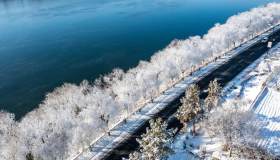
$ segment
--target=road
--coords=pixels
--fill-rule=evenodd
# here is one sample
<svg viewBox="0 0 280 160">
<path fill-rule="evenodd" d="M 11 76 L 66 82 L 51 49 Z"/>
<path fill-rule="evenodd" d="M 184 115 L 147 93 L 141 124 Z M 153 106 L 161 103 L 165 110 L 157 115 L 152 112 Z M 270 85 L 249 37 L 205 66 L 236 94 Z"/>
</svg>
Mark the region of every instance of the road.
<svg viewBox="0 0 280 160">
<path fill-rule="evenodd" d="M 267 41 L 266 43 L 259 41 L 252 46 L 247 49 L 234 57 L 233 57 L 227 62 L 222 65 L 201 79 L 196 82 L 198 86 L 199 86 L 201 90 L 201 95 L 199 96 L 203 99 L 208 95 L 205 91 L 207 89 L 209 82 L 217 78 L 219 83 L 223 87 L 243 70 L 262 55 L 270 49 L 267 46 Z M 120 160 L 124 157 L 127 157 L 129 153 L 135 151 L 138 147 L 138 143 L 136 142 L 136 138 L 143 134 L 149 125 L 147 121 L 133 133 L 130 138 L 123 142 L 113 151 L 109 154 L 103 159 L 110 160 Z M 153 117 L 160 117 L 168 120 L 168 128 L 182 128 L 181 124 L 174 118 L 172 116 L 176 111 L 180 103 L 180 98 L 184 96 L 182 93 L 176 100 L 169 104 L 169 106 Z M 268 41 L 273 41 L 273 46 L 280 41 L 280 29 L 272 34 L 268 37 Z"/>
</svg>

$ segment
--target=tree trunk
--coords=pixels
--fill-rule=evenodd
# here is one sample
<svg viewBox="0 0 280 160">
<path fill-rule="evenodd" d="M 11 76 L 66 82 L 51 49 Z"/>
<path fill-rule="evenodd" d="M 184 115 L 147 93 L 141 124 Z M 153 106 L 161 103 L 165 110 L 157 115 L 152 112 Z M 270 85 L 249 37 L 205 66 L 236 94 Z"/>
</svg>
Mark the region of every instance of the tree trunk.
<svg viewBox="0 0 280 160">
<path fill-rule="evenodd" d="M 183 131 L 187 131 L 187 123 L 186 122 L 182 122 L 183 126 Z"/>
<path fill-rule="evenodd" d="M 192 133 L 193 136 L 195 136 L 196 132 L 195 124 L 195 120 L 193 120 Z"/>
</svg>

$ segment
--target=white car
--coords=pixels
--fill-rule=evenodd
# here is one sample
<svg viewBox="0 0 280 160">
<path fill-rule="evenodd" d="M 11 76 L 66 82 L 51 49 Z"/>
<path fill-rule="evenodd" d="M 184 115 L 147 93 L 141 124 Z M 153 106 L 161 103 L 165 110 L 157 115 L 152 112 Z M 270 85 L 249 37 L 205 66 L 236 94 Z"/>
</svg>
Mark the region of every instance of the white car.
<svg viewBox="0 0 280 160">
<path fill-rule="evenodd" d="M 272 48 L 272 42 L 270 40 L 267 45 L 268 48 Z"/>
</svg>

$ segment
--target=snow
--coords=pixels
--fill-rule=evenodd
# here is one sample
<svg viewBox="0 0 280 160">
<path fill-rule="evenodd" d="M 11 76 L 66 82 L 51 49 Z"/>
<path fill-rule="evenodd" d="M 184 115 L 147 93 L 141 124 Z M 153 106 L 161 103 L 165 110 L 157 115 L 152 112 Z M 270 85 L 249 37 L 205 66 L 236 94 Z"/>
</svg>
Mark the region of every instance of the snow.
<svg viewBox="0 0 280 160">
<path fill-rule="evenodd" d="M 127 123 L 119 123 L 116 127 L 111 130 L 111 136 L 105 135 L 99 140 L 91 145 L 90 150 L 86 150 L 78 155 L 75 160 L 89 159 L 89 157 L 92 159 L 100 159 L 111 151 L 119 144 L 123 141 L 129 138 L 129 133 L 131 133 L 137 128 L 147 121 L 156 114 L 162 110 L 171 102 L 184 92 L 188 86 L 201 78 L 205 76 L 210 72 L 226 62 L 231 58 L 236 55 L 245 50 L 263 38 L 263 36 L 261 35 L 245 43 L 241 46 L 236 48 L 220 58 L 216 61 L 204 66 L 199 70 L 195 72 L 190 76 L 184 78 L 175 85 L 167 90 L 161 95 L 153 100 L 153 102 L 148 103 L 140 110 L 127 118 Z M 207 141 L 210 141 L 210 137 L 207 136 L 202 139 L 200 138 L 191 142 L 197 142 L 201 143 L 202 140 Z M 218 147 L 217 144 L 214 144 L 211 146 L 213 150 Z M 176 159 L 181 156 L 179 156 L 176 154 L 171 156 Z M 182 151 L 177 154 L 189 155 L 183 151 Z M 265 33 L 266 36 L 270 35 L 273 31 L 268 31 L 270 32 Z M 280 25 L 276 27 L 276 30 L 280 29 Z M 97 147 L 98 147 L 98 150 L 93 150 L 91 149 Z M 192 151 L 197 154 L 199 150 Z M 110 142 L 105 144 L 103 141 Z M 206 147 L 209 148 L 210 146 Z"/>
<path fill-rule="evenodd" d="M 280 64 L 280 42 L 266 54 L 262 56 L 231 81 L 223 90 L 223 107 L 230 107 L 237 102 L 239 102 L 237 107 L 241 107 L 240 110 L 252 110 L 256 116 L 262 123 L 260 140 L 256 140 L 258 146 L 268 150 L 269 152 L 279 156 L 280 154 L 280 91 L 276 88 L 279 86 L 280 78 L 279 70 Z M 182 159 L 187 156 L 194 158 L 193 154 L 200 156 L 202 148 L 205 148 L 206 152 L 206 159 L 212 159 L 209 157 L 215 157 L 221 159 L 227 159 L 227 153 L 222 151 L 222 140 L 217 137 L 211 138 L 206 131 L 201 131 L 198 136 L 192 137 L 189 132 L 187 132 L 178 136 L 172 146 L 176 154 L 170 155 L 169 160 Z"/>
<path fill-rule="evenodd" d="M 226 101 L 230 101 L 236 98 L 236 95 L 242 95 L 239 100 L 249 103 L 242 108 L 246 109 L 250 109 L 254 111 L 254 112 L 261 121 L 265 122 L 265 126 L 263 126 L 261 133 L 263 139 L 259 143 L 258 141 L 259 146 L 267 149 L 271 152 L 277 155 L 280 155 L 280 93 L 277 89 L 278 84 L 280 80 L 280 76 L 278 68 L 280 65 L 279 58 L 280 60 L 280 44 L 278 44 L 267 54 L 262 57 L 233 81 L 234 85 L 240 87 L 230 93 L 229 93 Z"/>
<path fill-rule="evenodd" d="M 255 103 L 253 107 L 254 110 L 257 115 L 261 120 L 266 122 L 266 126 L 263 127 L 262 132 L 262 136 L 264 139 L 257 144 L 263 148 L 267 148 L 273 152 L 278 155 L 280 155 L 280 103 L 279 105 L 280 99 L 280 92 L 272 88 L 265 88 L 262 93 L 260 97 L 258 97 L 258 103 Z"/>
<path fill-rule="evenodd" d="M 88 146 L 95 143 L 100 140 L 104 133 L 104 123 L 100 118 L 101 115 L 110 115 L 107 127 L 114 129 L 118 127 L 122 120 L 144 106 L 148 106 L 151 110 L 147 110 L 147 116 L 154 114 L 164 107 L 167 103 L 152 103 L 149 101 L 161 95 L 164 90 L 170 97 L 161 97 L 158 100 L 170 101 L 183 91 L 183 86 L 201 78 L 201 77 L 232 56 L 256 41 L 260 40 L 263 36 L 257 36 L 280 23 L 280 4 L 276 3 L 270 3 L 270 4 L 233 16 L 227 20 L 226 24 L 217 24 L 211 29 L 203 37 L 197 36 L 184 40 L 174 40 L 170 45 L 154 54 L 149 61 L 141 61 L 137 67 L 130 69 L 126 72 L 120 69 L 115 69 L 109 74 L 102 77 L 93 84 L 85 81 L 79 85 L 69 84 L 65 84 L 46 95 L 46 99 L 33 111 L 29 113 L 19 122 L 9 122 L 14 118 L 8 113 L 0 113 L 8 116 L 0 116 L 0 121 L 8 124 L 12 123 L 11 127 L 0 126 L 1 131 L 4 135 L 0 137 L 0 156 L 4 159 L 24 159 L 28 153 L 34 154 L 35 159 L 53 160 L 51 159 L 67 159 L 75 156 L 84 150 L 88 150 Z M 187 77 L 193 69 L 200 67 L 223 55 L 228 52 L 227 56 L 195 73 L 191 78 Z M 229 53 L 228 51 L 256 36 L 258 37 Z M 177 89 L 169 90 L 167 89 L 181 81 L 177 86 L 176 84 Z M 127 135 L 121 135 L 118 139 L 122 140 Z M 127 130 L 132 132 L 133 128 L 128 127 Z"/>
<path fill-rule="evenodd" d="M 180 136 L 177 136 L 174 142 L 171 147 L 174 151 L 175 153 L 170 155 L 168 159 L 169 160 L 171 160 L 184 159 L 184 157 L 188 157 L 190 159 L 201 159 L 201 149 L 205 147 L 207 154 L 211 156 L 214 152 L 218 151 L 219 154 L 221 151 L 222 144 L 220 139 L 216 138 L 211 138 L 207 133 L 199 134 L 201 135 L 192 136 L 190 133 L 190 128 L 188 128 L 187 132 L 179 135 Z M 198 132 L 200 132 L 200 128 L 198 128 Z"/>
</svg>

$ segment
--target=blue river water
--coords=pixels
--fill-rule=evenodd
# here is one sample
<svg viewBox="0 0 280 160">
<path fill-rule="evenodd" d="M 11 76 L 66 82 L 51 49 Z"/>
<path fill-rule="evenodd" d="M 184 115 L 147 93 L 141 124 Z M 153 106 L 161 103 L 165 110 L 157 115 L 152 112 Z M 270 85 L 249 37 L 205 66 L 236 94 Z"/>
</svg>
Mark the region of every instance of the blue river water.
<svg viewBox="0 0 280 160">
<path fill-rule="evenodd" d="M 266 4 L 272 0 L 0 0 L 0 109 L 15 113 L 18 119 L 39 105 L 47 93 L 52 91 L 66 82 L 79 84 L 84 79 L 91 81 L 103 74 L 109 73 L 114 68 L 118 67 L 126 70 L 137 65 L 140 60 L 149 60 L 152 54 L 163 48 L 174 39 L 184 39 L 194 35 L 203 35 L 216 23 L 224 23 L 229 16 L 245 11 L 258 6 Z"/>
</svg>

